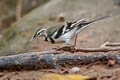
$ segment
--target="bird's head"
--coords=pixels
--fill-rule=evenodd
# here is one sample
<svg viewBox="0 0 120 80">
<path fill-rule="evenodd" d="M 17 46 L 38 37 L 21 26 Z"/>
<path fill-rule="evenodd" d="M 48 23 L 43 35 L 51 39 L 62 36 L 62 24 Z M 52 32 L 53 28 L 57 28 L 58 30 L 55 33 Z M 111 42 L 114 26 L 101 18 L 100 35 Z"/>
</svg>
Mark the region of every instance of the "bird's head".
<svg viewBox="0 0 120 80">
<path fill-rule="evenodd" d="M 43 36 L 47 36 L 46 31 L 46 29 L 44 28 L 39 28 L 41 29 L 37 29 L 37 30 L 30 40 L 31 41 L 36 38 L 42 37 Z"/>
</svg>

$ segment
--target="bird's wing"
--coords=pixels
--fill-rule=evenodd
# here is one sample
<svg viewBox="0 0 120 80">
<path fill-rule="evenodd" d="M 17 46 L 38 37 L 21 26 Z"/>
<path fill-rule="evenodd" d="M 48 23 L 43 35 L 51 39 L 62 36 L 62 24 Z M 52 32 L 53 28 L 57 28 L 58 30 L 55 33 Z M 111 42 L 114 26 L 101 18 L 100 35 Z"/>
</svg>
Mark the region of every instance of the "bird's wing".
<svg viewBox="0 0 120 80">
<path fill-rule="evenodd" d="M 75 28 L 78 29 L 75 27 L 79 27 L 77 25 L 83 22 L 84 20 L 85 19 L 80 19 L 72 22 L 58 23 L 49 28 L 47 32 L 48 36 L 50 36 L 51 38 L 51 36 L 57 39 L 58 38 L 63 35 L 67 33 Z"/>
<path fill-rule="evenodd" d="M 85 19 L 81 19 L 71 22 L 66 22 L 66 29 L 64 33 L 64 34 L 74 29 L 75 27 L 76 29 L 79 28 L 78 29 L 83 26 L 79 26 L 82 25 L 85 21 L 86 23 Z M 77 27 L 77 28 L 76 28 L 76 27 Z"/>
<path fill-rule="evenodd" d="M 59 31 L 59 29 L 65 24 L 61 23 L 57 23 L 57 24 L 52 25 L 52 27 L 48 28 L 47 34 L 49 35 L 47 36 L 51 36 L 55 35 L 55 33 Z"/>
</svg>

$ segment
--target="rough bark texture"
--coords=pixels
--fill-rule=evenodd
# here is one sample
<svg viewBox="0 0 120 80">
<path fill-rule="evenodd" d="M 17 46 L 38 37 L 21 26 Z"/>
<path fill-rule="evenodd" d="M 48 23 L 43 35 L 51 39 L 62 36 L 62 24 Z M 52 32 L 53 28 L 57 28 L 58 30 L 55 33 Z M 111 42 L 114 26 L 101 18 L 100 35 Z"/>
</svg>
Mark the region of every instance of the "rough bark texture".
<svg viewBox="0 0 120 80">
<path fill-rule="evenodd" d="M 84 65 L 97 62 L 98 61 L 103 63 L 108 61 L 108 60 L 112 58 L 113 59 L 116 61 L 116 64 L 120 64 L 120 54 L 116 54 L 104 53 L 96 53 L 85 56 L 84 54 L 84 56 L 77 54 L 73 54 L 69 53 L 71 54 L 65 53 L 63 54 L 59 52 L 53 51 L 47 51 L 43 52 L 33 52 L 21 54 L 17 55 L 7 56 L 0 57 L 0 71 L 7 70 L 30 70 L 34 69 L 32 70 L 39 69 L 51 69 L 59 67 L 57 66 L 62 67 L 68 67 L 77 66 Z"/>
</svg>

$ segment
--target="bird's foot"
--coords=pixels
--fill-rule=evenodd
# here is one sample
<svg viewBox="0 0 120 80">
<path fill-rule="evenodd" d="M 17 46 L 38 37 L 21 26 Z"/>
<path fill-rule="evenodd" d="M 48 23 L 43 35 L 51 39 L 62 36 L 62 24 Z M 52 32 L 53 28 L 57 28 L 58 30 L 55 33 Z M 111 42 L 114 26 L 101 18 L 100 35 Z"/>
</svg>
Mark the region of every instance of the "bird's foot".
<svg viewBox="0 0 120 80">
<path fill-rule="evenodd" d="M 57 51 L 65 51 L 72 52 L 72 53 L 76 52 L 76 50 L 75 46 L 66 46 L 58 48 L 53 48 Z"/>
</svg>

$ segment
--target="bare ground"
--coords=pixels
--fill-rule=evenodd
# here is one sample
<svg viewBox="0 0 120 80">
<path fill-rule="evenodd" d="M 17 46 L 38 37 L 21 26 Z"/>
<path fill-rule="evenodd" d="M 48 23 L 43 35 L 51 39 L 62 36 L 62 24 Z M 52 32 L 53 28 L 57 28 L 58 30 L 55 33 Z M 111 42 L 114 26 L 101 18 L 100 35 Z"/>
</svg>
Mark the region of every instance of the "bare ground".
<svg viewBox="0 0 120 80">
<path fill-rule="evenodd" d="M 71 73 L 73 74 L 88 75 L 91 77 L 97 77 L 97 80 L 120 80 L 120 70 L 119 66 L 109 67 L 106 65 L 95 65 L 91 66 L 88 66 L 90 67 L 86 66 L 80 67 L 80 72 L 76 73 Z M 0 73 L 1 78 L 0 79 L 1 80 L 40 80 L 40 78 L 44 75 L 52 73 L 55 73 L 56 75 L 57 71 L 52 69 L 53 70 L 43 70 L 29 71 L 23 71 L 9 72 L 4 72 Z M 67 71 L 70 72 L 70 69 L 62 69 L 61 74 Z"/>
</svg>

